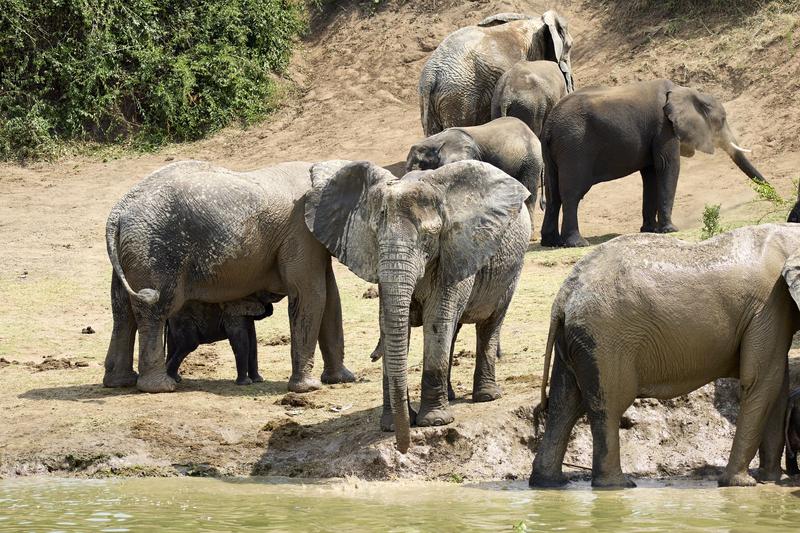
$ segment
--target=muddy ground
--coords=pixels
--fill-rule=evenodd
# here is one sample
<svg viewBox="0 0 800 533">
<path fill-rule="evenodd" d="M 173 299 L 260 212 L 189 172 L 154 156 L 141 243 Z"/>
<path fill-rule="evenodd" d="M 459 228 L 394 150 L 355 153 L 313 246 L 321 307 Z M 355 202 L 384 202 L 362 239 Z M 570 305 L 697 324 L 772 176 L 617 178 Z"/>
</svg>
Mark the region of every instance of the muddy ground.
<svg viewBox="0 0 800 533">
<path fill-rule="evenodd" d="M 286 302 L 277 303 L 274 316 L 258 324 L 261 366 L 266 382 L 246 387 L 234 386 L 234 358 L 225 342 L 202 348 L 187 359 L 177 393 L 149 396 L 130 389 L 105 389 L 100 386 L 111 321 L 108 297 L 110 270 L 102 230 L 110 207 L 136 181 L 171 160 L 201 158 L 236 169 L 249 169 L 287 160 L 366 159 L 397 169 L 409 146 L 421 137 L 415 85 L 425 59 L 447 33 L 499 11 L 541 12 L 553 2 L 411 0 L 385 3 L 373 14 L 349 2 L 338 2 L 314 17 L 311 34 L 296 53 L 286 81 L 292 88 L 284 108 L 261 124 L 245 130 L 230 128 L 206 141 L 167 147 L 155 153 L 72 156 L 53 162 L 0 168 L 0 476 L 48 473 L 75 475 L 280 475 L 318 477 L 354 475 L 367 478 L 492 479 L 527 477 L 539 434 L 533 423 L 550 302 L 570 267 L 588 250 L 543 250 L 533 244 L 503 332 L 504 355 L 496 370 L 505 396 L 494 403 L 472 404 L 469 396 L 474 360 L 474 332 L 466 327 L 456 347 L 454 425 L 413 431 L 414 448 L 405 457 L 394 450 L 392 435 L 379 432 L 381 368 L 368 360 L 377 337 L 377 300 L 362 297 L 371 286 L 336 264 L 344 310 L 347 365 L 358 375 L 356 384 L 330 386 L 298 398 L 285 393 L 290 370 Z M 741 145 L 753 149 L 752 160 L 784 196 L 792 196 L 797 173 L 800 112 L 795 104 L 800 60 L 784 38 L 796 19 L 781 3 L 737 14 L 673 21 L 644 16 L 629 21 L 611 9 L 579 1 L 554 3 L 569 19 L 575 46 L 572 58 L 577 86 L 665 76 L 715 94 L 724 100 Z M 622 432 L 623 468 L 635 476 L 711 476 L 725 463 L 735 423 L 737 384 L 729 381 L 668 402 L 640 400 L 627 413 Z M 785 217 L 788 208 L 757 200 L 746 179 L 722 153 L 684 159 L 674 215 L 684 238 L 697 239 L 704 204 L 722 204 L 722 224 L 732 226 Z M 582 230 L 593 244 L 640 228 L 641 181 L 637 175 L 593 188 L 581 207 Z M 591 463 L 588 425 L 579 423 L 566 459 L 577 476 Z M 419 395 L 421 334 L 414 332 L 410 359 L 412 395 Z M 798 359 L 792 363 L 797 384 Z"/>
</svg>

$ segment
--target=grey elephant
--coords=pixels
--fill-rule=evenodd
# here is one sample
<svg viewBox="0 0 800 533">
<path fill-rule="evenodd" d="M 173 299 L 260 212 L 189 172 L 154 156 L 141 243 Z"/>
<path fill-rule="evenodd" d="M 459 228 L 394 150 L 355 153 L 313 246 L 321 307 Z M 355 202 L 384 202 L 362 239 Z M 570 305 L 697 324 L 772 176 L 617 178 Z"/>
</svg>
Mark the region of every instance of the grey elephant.
<svg viewBox="0 0 800 533">
<path fill-rule="evenodd" d="M 530 484 L 539 488 L 564 484 L 562 463 L 572 428 L 582 413 L 588 415 L 593 441 L 592 486 L 625 487 L 635 486 L 620 470 L 619 431 L 621 416 L 637 397 L 667 399 L 686 394 L 720 377 L 737 377 L 741 385 L 741 405 L 728 463 L 718 481 L 720 486 L 755 484 L 747 469 L 757 450 L 760 458 L 759 480 L 778 481 L 784 439 L 783 428 L 788 392 L 787 354 L 800 323 L 800 227 L 789 224 L 771 224 L 738 229 L 695 244 L 662 235 L 631 235 L 619 237 L 597 247 L 577 263 L 564 282 L 553 303 L 546 352 L 541 406 L 548 411 L 545 431 L 534 460 Z M 553 348 L 555 352 L 549 402 L 545 390 Z"/>
<path fill-rule="evenodd" d="M 665 78 L 614 87 L 595 87 L 578 90 L 563 98 L 549 114 L 541 139 L 545 164 L 547 204 L 542 230 L 542 246 L 584 246 L 588 244 L 578 229 L 578 203 L 594 184 L 619 178 L 637 171 L 641 173 L 643 185 L 642 232 L 666 233 L 676 231 L 671 219 L 680 166 L 680 156 L 690 157 L 698 150 L 711 154 L 717 146 L 725 150 L 742 172 L 756 182 L 765 182 L 764 178 L 745 156 L 727 122 L 725 109 L 715 98 L 692 89 L 678 86 Z M 556 226 L 563 207 L 563 217 L 560 236 Z"/>
<path fill-rule="evenodd" d="M 785 444 L 786 466 L 786 473 L 791 476 L 795 476 L 800 475 L 800 470 L 798 463 L 798 453 L 800 453 L 800 387 L 793 390 L 789 396 L 785 419 Z"/>
<path fill-rule="evenodd" d="M 453 419 L 448 405 L 447 380 L 452 339 L 459 323 L 475 323 L 477 331 L 476 364 L 473 386 L 473 400 L 492 400 L 500 395 L 494 372 L 496 349 L 502 324 L 522 268 L 530 231 L 530 219 L 522 208 L 529 191 L 505 173 L 485 162 L 461 161 L 430 171 L 414 171 L 399 179 L 387 171 L 368 162 L 343 163 L 337 168 L 313 167 L 312 172 L 316 194 L 308 196 L 306 216 L 308 227 L 330 252 L 362 279 L 379 284 L 379 322 L 384 344 L 383 370 L 384 404 L 381 428 L 395 431 L 398 449 L 405 454 L 410 444 L 410 424 L 414 415 L 408 406 L 407 367 L 409 328 L 416 323 L 422 323 L 424 339 L 421 403 L 415 424 L 422 426 L 449 424 Z"/>
<path fill-rule="evenodd" d="M 510 116 L 522 120 L 536 135 L 540 136 L 547 116 L 558 101 L 568 94 L 567 84 L 559 66 L 553 61 L 520 61 L 502 75 L 498 81 L 493 94 L 491 106 L 491 118 Z"/>
<path fill-rule="evenodd" d="M 304 220 L 304 196 L 311 188 L 310 163 L 299 162 L 285 163 L 249 172 L 234 172 L 202 162 L 192 161 L 170 164 L 140 181 L 113 207 L 106 225 L 106 243 L 113 270 L 111 286 L 113 329 L 105 364 L 104 385 L 112 387 L 136 384 L 144 392 L 167 392 L 175 389 L 175 381 L 166 373 L 163 336 L 166 321 L 191 300 L 214 303 L 238 300 L 261 290 L 288 296 L 292 369 L 289 390 L 303 392 L 319 388 L 321 382 L 312 376 L 314 353 L 318 339 L 325 364 L 321 380 L 327 384 L 354 380 L 353 374 L 345 368 L 340 300 L 329 254 L 307 229 Z M 139 335 L 139 374 L 133 371 L 133 350 L 136 331 Z"/>
<path fill-rule="evenodd" d="M 532 193 L 526 202 L 532 222 L 538 188 L 544 177 L 544 168 L 540 141 L 525 123 L 515 117 L 503 117 L 478 126 L 449 128 L 426 139 L 412 146 L 407 156 L 406 171 L 435 169 L 453 162 L 465 160 L 475 160 L 488 162 L 516 179 Z"/>
<path fill-rule="evenodd" d="M 787 220 L 787 222 L 797 223 L 800 222 L 800 185 L 799 183 L 798 188 L 797 200 L 789 214 Z"/>
<path fill-rule="evenodd" d="M 217 304 L 212 304 L 195 301 L 188 301 L 179 312 L 168 319 L 165 333 L 167 356 L 166 366 L 168 375 L 179 383 L 182 379 L 178 371 L 184 359 L 202 344 L 207 344 L 223 340 L 229 341 L 235 357 L 237 372 L 236 385 L 245 385 L 264 381 L 258 371 L 257 344 L 255 321 L 261 320 L 274 314 L 272 303 L 284 298 L 264 291 L 260 291 L 243 299 Z"/>
<path fill-rule="evenodd" d="M 491 99 L 497 80 L 518 61 L 543 59 L 557 62 L 571 91 L 572 81 L 570 53 L 572 42 L 565 19 L 552 10 L 539 17 L 512 13 L 504 13 L 488 17 L 477 25 L 462 28 L 448 35 L 439 45 L 424 65 L 418 87 L 419 91 L 422 126 L 427 137 L 450 127 L 479 125 L 491 120 Z"/>
</svg>

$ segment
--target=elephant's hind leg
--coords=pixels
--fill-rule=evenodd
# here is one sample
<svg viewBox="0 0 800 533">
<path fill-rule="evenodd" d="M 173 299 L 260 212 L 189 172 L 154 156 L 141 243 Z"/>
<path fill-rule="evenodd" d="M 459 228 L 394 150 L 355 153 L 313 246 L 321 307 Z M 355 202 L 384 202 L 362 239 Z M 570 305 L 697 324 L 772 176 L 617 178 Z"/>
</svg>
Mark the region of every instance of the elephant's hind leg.
<svg viewBox="0 0 800 533">
<path fill-rule="evenodd" d="M 355 382 L 355 376 L 344 364 L 344 341 L 341 303 L 338 288 L 332 266 L 329 261 L 327 266 L 325 279 L 326 289 L 326 300 L 320 328 L 319 343 L 324 365 L 323 371 L 321 375 L 321 382 L 327 384 Z"/>
<path fill-rule="evenodd" d="M 581 395 L 574 375 L 564 362 L 561 354 L 557 354 L 554 363 L 545 431 L 536 453 L 529 482 L 530 487 L 558 487 L 566 484 L 567 480 L 562 471 L 562 464 L 572 430 L 578 419 L 584 412 Z"/>
<path fill-rule="evenodd" d="M 137 327 L 129 297 L 115 272 L 112 276 L 111 289 L 111 302 L 113 321 L 113 327 L 110 342 L 105 361 L 105 371 L 103 381 L 103 385 L 107 387 L 122 387 L 135 385 L 138 377 L 137 373 L 133 369 L 133 357 L 135 337 Z"/>
<path fill-rule="evenodd" d="M 476 325 L 476 364 L 474 372 L 472 397 L 474 402 L 484 402 L 496 400 L 501 397 L 501 390 L 496 381 L 495 370 L 501 326 L 505 315 L 505 310 L 498 315 Z"/>
<path fill-rule="evenodd" d="M 156 393 L 163 392 L 171 392 L 175 390 L 176 381 L 168 375 L 165 363 L 164 331 L 166 320 L 165 313 L 159 308 L 138 304 L 134 309 L 139 330 L 139 376 L 136 384 L 138 389 L 144 392 Z"/>
<path fill-rule="evenodd" d="M 747 467 L 765 438 L 765 432 L 775 431 L 775 428 L 767 428 L 767 424 L 775 424 L 780 428 L 784 425 L 773 416 L 776 403 L 780 403 L 779 396 L 789 388 L 785 381 L 786 359 L 792 336 L 788 325 L 780 325 L 788 331 L 779 331 L 775 326 L 780 321 L 762 316 L 758 316 L 752 320 L 745 333 L 740 348 L 739 375 L 741 390 L 740 411 L 728 464 L 717 482 L 721 486 L 754 486 L 755 480 L 747 473 Z M 762 459 L 766 461 L 764 473 L 769 478 L 774 478 L 779 465 L 780 451 L 775 449 L 777 439 L 770 435 L 763 446 Z"/>
</svg>

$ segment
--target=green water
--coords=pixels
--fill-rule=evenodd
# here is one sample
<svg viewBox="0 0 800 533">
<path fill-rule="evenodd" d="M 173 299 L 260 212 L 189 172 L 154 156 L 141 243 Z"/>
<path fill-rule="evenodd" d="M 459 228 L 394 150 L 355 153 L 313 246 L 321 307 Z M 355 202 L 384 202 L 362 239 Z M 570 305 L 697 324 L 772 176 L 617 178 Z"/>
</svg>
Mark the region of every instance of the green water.
<svg viewBox="0 0 800 533">
<path fill-rule="evenodd" d="M 233 531 L 238 530 L 283 531 L 463 531 L 476 530 L 503 531 L 676 531 L 800 531 L 800 489 L 770 486 L 720 489 L 709 483 L 641 483 L 638 489 L 622 491 L 593 491 L 584 483 L 565 491 L 530 491 L 524 482 L 475 484 L 341 481 L 312 483 L 246 479 L 224 480 L 188 478 L 164 479 L 76 480 L 38 478 L 0 481 L 0 531 L 100 531 L 109 532 L 166 530 L 171 531 Z"/>
</svg>

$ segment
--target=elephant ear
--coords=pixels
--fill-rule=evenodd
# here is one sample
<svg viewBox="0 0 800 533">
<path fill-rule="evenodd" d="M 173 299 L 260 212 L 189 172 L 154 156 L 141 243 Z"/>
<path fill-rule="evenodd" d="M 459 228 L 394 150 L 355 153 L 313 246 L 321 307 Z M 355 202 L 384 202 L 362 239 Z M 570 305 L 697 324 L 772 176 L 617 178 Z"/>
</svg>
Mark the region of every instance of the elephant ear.
<svg viewBox="0 0 800 533">
<path fill-rule="evenodd" d="M 714 104 L 713 100 L 710 96 L 704 95 L 690 88 L 676 86 L 667 92 L 667 102 L 663 109 L 666 116 L 671 122 L 676 135 L 682 145 L 682 153 L 691 155 L 695 149 L 710 154 L 714 154 L 714 136 L 708 115 Z"/>
<path fill-rule="evenodd" d="M 463 161 L 451 164 L 421 176 L 420 180 L 426 182 L 436 189 L 442 200 L 443 223 L 439 238 L 439 270 L 443 282 L 447 284 L 458 282 L 476 273 L 488 263 L 492 256 L 496 253 L 506 229 L 522 208 L 524 202 L 531 193 L 511 176 L 487 163 L 475 161 Z"/>
<path fill-rule="evenodd" d="M 800 307 L 800 252 L 796 252 L 785 261 L 781 274 L 787 284 L 789 292 L 799 309 Z"/>
<path fill-rule="evenodd" d="M 479 27 L 488 27 L 505 24 L 512 21 L 519 20 L 531 19 L 532 17 L 528 15 L 517 13 L 506 12 L 493 15 L 487 17 L 477 24 Z"/>
<path fill-rule="evenodd" d="M 547 27 L 549 32 L 554 56 L 553 60 L 560 64 L 564 56 L 567 27 L 566 21 L 554 11 L 549 10 L 541 17 Z"/>
<path fill-rule="evenodd" d="M 394 176 L 385 169 L 364 161 L 341 165 L 341 160 L 314 165 L 311 169 L 313 189 L 306 197 L 305 221 L 307 226 L 314 236 L 327 248 L 329 252 L 361 278 L 372 283 L 378 283 L 377 269 L 378 265 L 377 239 L 369 223 L 369 212 L 367 204 L 368 191 L 371 187 L 384 180 L 395 180 Z M 338 167 L 334 174 L 330 172 Z"/>
</svg>

